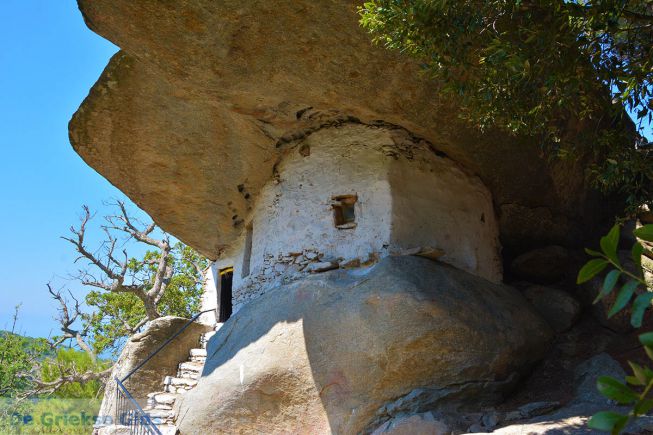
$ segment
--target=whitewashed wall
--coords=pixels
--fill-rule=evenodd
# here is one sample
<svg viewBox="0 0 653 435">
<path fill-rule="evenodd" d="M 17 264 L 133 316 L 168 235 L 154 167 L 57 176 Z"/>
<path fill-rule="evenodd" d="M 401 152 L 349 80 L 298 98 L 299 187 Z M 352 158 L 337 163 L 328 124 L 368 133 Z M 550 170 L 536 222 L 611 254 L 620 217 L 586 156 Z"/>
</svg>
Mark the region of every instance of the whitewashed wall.
<svg viewBox="0 0 653 435">
<path fill-rule="evenodd" d="M 390 164 L 388 178 L 392 193 L 392 208 L 391 251 L 395 252 L 420 246 L 441 249 L 445 253 L 439 260 L 495 282 L 500 282 L 502 278 L 502 267 L 498 237 L 498 225 L 493 209 L 491 194 L 479 178 L 470 175 L 448 158 L 439 157 L 424 147 L 417 147 L 412 150 L 412 160 L 400 159 Z"/>
<path fill-rule="evenodd" d="M 402 130 L 347 124 L 340 127 L 319 130 L 289 150 L 277 167 L 277 177 L 264 187 L 245 226 L 252 225 L 252 244 L 249 276 L 242 277 L 246 232 L 214 265 L 216 272 L 223 267 L 234 266 L 234 313 L 245 303 L 270 288 L 292 280 L 332 262 L 340 267 L 364 267 L 388 255 L 400 255 L 420 248 L 431 248 L 443 251 L 442 260 L 462 269 L 494 281 L 500 281 L 502 276 L 497 226 L 490 193 L 478 178 L 467 173 L 450 159 L 436 155 L 425 142 L 416 141 Z M 357 226 L 351 230 L 335 228 L 331 203 L 333 195 L 358 195 L 355 211 Z"/>
<path fill-rule="evenodd" d="M 201 302 L 201 311 L 209 310 L 216 310 L 218 307 L 218 289 L 217 284 L 219 280 L 217 267 L 216 263 L 211 263 L 204 273 L 205 277 Z M 215 325 L 217 322 L 217 311 L 205 313 L 199 317 L 200 322 L 209 325 Z"/>
</svg>

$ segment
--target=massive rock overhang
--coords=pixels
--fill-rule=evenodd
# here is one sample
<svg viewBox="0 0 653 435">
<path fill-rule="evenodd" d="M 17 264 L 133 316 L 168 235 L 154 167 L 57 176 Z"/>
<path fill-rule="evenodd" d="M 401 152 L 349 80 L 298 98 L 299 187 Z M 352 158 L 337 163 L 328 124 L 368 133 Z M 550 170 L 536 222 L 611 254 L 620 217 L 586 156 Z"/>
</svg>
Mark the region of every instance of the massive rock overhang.
<svg viewBox="0 0 653 435">
<path fill-rule="evenodd" d="M 78 0 L 88 27 L 121 47 L 70 122 L 70 142 L 83 159 L 151 215 L 160 226 L 213 260 L 243 231 L 238 217 L 246 216 L 261 187 L 270 179 L 285 142 L 317 128 L 325 128 L 339 122 L 388 123 L 407 129 L 480 176 L 493 192 L 504 246 L 513 247 L 547 243 L 576 243 L 593 226 L 588 211 L 595 207 L 597 198 L 588 188 L 583 177 L 583 161 L 548 162 L 535 141 L 491 132 L 481 135 L 458 120 L 455 101 L 447 101 L 438 94 L 437 85 L 421 74 L 416 62 L 374 45 L 359 25 L 355 1 L 259 0 L 205 0 L 171 1 L 149 0 Z M 323 116 L 301 116 L 308 107 Z"/>
</svg>

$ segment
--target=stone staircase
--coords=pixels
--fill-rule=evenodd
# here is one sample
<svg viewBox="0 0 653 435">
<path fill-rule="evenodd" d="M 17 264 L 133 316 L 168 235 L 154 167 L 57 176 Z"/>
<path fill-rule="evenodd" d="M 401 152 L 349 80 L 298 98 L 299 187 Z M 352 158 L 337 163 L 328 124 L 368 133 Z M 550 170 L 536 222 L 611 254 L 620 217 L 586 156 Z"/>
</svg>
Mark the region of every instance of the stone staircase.
<svg viewBox="0 0 653 435">
<path fill-rule="evenodd" d="M 175 403 L 178 398 L 182 396 L 195 387 L 201 375 L 207 355 L 206 347 L 208 340 L 212 337 L 222 324 L 218 324 L 213 331 L 202 334 L 199 343 L 201 347 L 190 350 L 190 354 L 188 360 L 179 364 L 178 370 L 176 376 L 166 376 L 163 381 L 163 387 L 162 391 L 149 393 L 147 403 L 143 410 L 148 415 L 163 435 L 173 435 L 177 434 L 178 430 L 175 424 L 176 416 Z"/>
</svg>

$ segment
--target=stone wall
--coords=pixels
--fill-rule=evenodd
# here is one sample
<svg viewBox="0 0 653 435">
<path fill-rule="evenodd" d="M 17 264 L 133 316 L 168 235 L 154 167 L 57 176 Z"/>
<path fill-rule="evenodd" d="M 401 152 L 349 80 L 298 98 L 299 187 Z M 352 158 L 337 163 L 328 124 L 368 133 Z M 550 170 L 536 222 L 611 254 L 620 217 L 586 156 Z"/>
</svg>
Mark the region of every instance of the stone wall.
<svg viewBox="0 0 653 435">
<path fill-rule="evenodd" d="M 203 311 L 211 309 L 215 311 L 204 313 L 200 316 L 199 321 L 204 324 L 212 326 L 217 323 L 218 297 L 218 286 L 219 278 L 217 269 L 215 263 L 211 263 L 208 268 L 204 270 L 204 279 L 203 290 L 201 298 L 201 310 Z"/>
<path fill-rule="evenodd" d="M 498 224 L 495 215 L 491 193 L 479 178 L 467 172 L 464 168 L 447 158 L 437 155 L 423 143 L 416 147 L 409 138 L 402 135 L 393 139 L 403 154 L 390 164 L 388 174 L 392 195 L 392 224 L 390 245 L 394 253 L 419 247 L 439 249 L 443 251 L 439 260 L 494 282 L 500 282 L 502 278 L 502 265 L 498 235 Z"/>
<path fill-rule="evenodd" d="M 497 226 L 490 193 L 481 181 L 451 160 L 436 151 L 426 142 L 413 137 L 403 129 L 352 123 L 319 130 L 306 137 L 285 145 L 286 150 L 276 167 L 274 179 L 265 186 L 243 225 L 245 229 L 237 242 L 216 261 L 215 270 L 234 265 L 234 310 L 273 287 L 287 283 L 306 274 L 337 268 L 355 268 L 370 265 L 387 256 L 411 253 L 427 253 L 470 273 L 498 282 L 502 276 Z M 346 229 L 338 228 L 334 219 L 334 197 L 349 195 L 357 199 L 354 205 L 355 223 Z"/>
</svg>

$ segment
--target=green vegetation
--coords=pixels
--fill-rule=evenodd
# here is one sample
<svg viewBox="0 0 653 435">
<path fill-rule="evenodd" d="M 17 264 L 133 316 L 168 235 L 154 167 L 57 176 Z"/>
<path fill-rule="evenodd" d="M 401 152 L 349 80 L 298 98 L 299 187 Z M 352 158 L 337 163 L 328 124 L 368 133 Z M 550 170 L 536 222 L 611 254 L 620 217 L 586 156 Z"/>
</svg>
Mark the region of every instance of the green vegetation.
<svg viewBox="0 0 653 435">
<path fill-rule="evenodd" d="M 134 293 L 122 293 L 92 290 L 86 295 L 86 304 L 95 311 L 83 319 L 89 330 L 95 352 L 100 353 L 110 350 L 115 354 L 120 351 L 125 339 L 129 337 L 147 317 L 144 305 Z M 160 314 L 190 318 L 199 311 L 202 290 L 201 269 L 208 267 L 208 261 L 186 245 L 178 242 L 173 247 L 168 261 L 174 270 L 166 289 L 157 307 Z M 155 262 L 159 254 L 155 251 L 147 251 L 142 259 L 131 258 L 128 263 L 128 274 L 135 280 L 147 286 L 152 286 L 157 270 Z"/>
<path fill-rule="evenodd" d="M 34 362 L 51 355 L 49 348 L 45 339 L 35 339 L 19 335 L 15 333 L 15 327 L 18 316 L 18 307 L 17 307 L 14 315 L 12 331 L 2 331 L 0 334 L 0 397 L 16 397 L 29 389 L 30 385 L 28 380 L 19 375 L 32 370 Z"/>
<path fill-rule="evenodd" d="M 55 416 L 76 415 L 83 413 L 88 416 L 96 416 L 99 410 L 104 383 L 96 380 L 83 384 L 75 382 L 63 386 L 51 395 L 33 394 L 35 387 L 34 376 L 45 382 L 53 381 L 60 376 L 61 370 L 96 371 L 111 366 L 111 361 L 100 361 L 95 365 L 87 353 L 69 348 L 63 348 L 53 351 L 45 339 L 25 337 L 12 332 L 4 331 L 0 333 L 0 384 L 2 389 L 0 393 L 0 433 L 89 433 L 94 420 L 87 418 L 84 424 L 72 425 L 62 420 L 54 422 Z M 18 316 L 16 311 L 14 323 Z"/>
<path fill-rule="evenodd" d="M 632 215 L 644 205 L 653 210 L 653 167 L 645 140 L 635 132 L 652 123 L 653 116 L 653 3 L 649 0 L 554 1 L 548 0 L 369 0 L 360 9 L 361 25 L 371 33 L 376 43 L 416 58 L 441 94 L 458 104 L 461 118 L 479 130 L 496 129 L 512 134 L 532 137 L 550 157 L 575 158 L 589 154 L 593 163 L 587 168 L 587 175 L 594 185 L 606 192 L 618 192 L 626 201 L 626 215 Z M 632 249 L 632 259 L 636 270 L 626 268 L 618 259 L 619 227 L 615 226 L 600 242 L 601 251 L 587 251 L 593 258 L 579 271 L 578 282 L 582 283 L 609 269 L 596 303 L 620 286 L 610 317 L 632 304 L 631 323 L 638 328 L 653 299 L 641 270 L 641 254 L 653 257 L 650 248 L 638 242 Z M 589 424 L 597 429 L 619 432 L 629 420 L 653 409 L 653 369 L 631 364 L 633 375 L 624 383 L 605 377 L 600 380 L 599 389 L 608 397 L 622 404 L 632 405 L 632 412 L 626 416 L 606 412 L 595 416 Z M 653 226 L 645 226 L 634 233 L 641 240 L 653 242 Z M 653 359 L 653 332 L 639 336 L 649 356 Z M 627 112 L 633 113 L 637 124 L 633 130 Z"/>
<path fill-rule="evenodd" d="M 23 337 L 14 332 L 19 308 L 14 315 L 12 331 L 0 333 L 0 433 L 90 433 L 99 410 L 106 380 L 113 366 L 113 361 L 98 359 L 97 355 L 112 353 L 117 356 L 126 340 L 145 326 L 147 322 L 165 315 L 171 315 L 189 318 L 198 312 L 204 279 L 203 272 L 209 262 L 179 241 L 172 246 L 167 235 L 160 232 L 154 223 L 144 224 L 130 217 L 124 204 L 118 202 L 119 215 L 105 217 L 105 224 L 100 227 L 107 239 L 96 249 L 87 248 L 85 238 L 92 215 L 86 206 L 79 228 L 71 227 L 72 237 L 65 237 L 86 262 L 75 277 L 88 291 L 82 305 L 71 292 L 56 289 L 48 282 L 47 289 L 56 305 L 61 334 L 49 340 Z M 148 248 L 140 257 L 129 256 L 126 247 L 138 242 Z"/>
<path fill-rule="evenodd" d="M 371 32 L 375 42 L 417 58 L 442 93 L 459 103 L 462 118 L 481 130 L 493 128 L 516 134 L 531 136 L 552 156 L 573 157 L 592 151 L 597 161 L 588 170 L 589 178 L 605 191 L 617 191 L 627 197 L 630 212 L 643 204 L 653 205 L 653 168 L 647 154 L 628 127 L 626 109 L 635 114 L 639 126 L 651 122 L 653 110 L 653 13 L 650 0 L 560 1 L 538 0 L 371 0 L 359 9 L 362 26 Z"/>
<path fill-rule="evenodd" d="M 41 365 L 40 372 L 40 380 L 44 382 L 52 382 L 59 378 L 61 371 L 74 367 L 76 371 L 80 372 L 93 371 L 100 371 L 109 367 L 113 364 L 111 360 L 100 360 L 97 362 L 93 362 L 90 356 L 85 352 L 77 350 L 73 348 L 59 348 L 56 352 L 56 357 L 52 358 L 46 358 Z M 84 384 L 77 382 L 64 385 L 52 393 L 52 397 L 71 399 L 87 399 L 100 398 L 103 391 L 104 384 L 99 380 L 92 380 Z"/>
<path fill-rule="evenodd" d="M 595 301 L 597 303 L 617 289 L 620 285 L 615 301 L 609 312 L 609 318 L 631 305 L 631 324 L 637 328 L 641 327 L 646 310 L 650 308 L 653 297 L 653 292 L 648 290 L 646 279 L 642 271 L 641 263 L 642 255 L 653 258 L 653 251 L 645 242 L 653 242 L 653 225 L 645 225 L 635 230 L 634 235 L 639 239 L 631 248 L 631 259 L 635 267 L 629 267 L 618 257 L 618 249 L 620 238 L 620 228 L 617 224 L 600 241 L 600 251 L 586 250 L 588 254 L 594 258 L 586 263 L 578 273 L 577 283 L 581 284 L 592 279 L 607 269 L 601 290 Z M 591 418 L 588 424 L 591 428 L 620 433 L 630 420 L 648 413 L 653 407 L 653 371 L 651 367 L 644 367 L 629 361 L 632 372 L 631 376 L 626 377 L 625 382 L 606 376 L 600 377 L 598 381 L 598 389 L 606 397 L 622 405 L 631 405 L 631 411 L 627 415 L 606 411 L 598 413 Z M 653 331 L 639 335 L 639 339 L 649 357 L 653 360 Z"/>
</svg>

